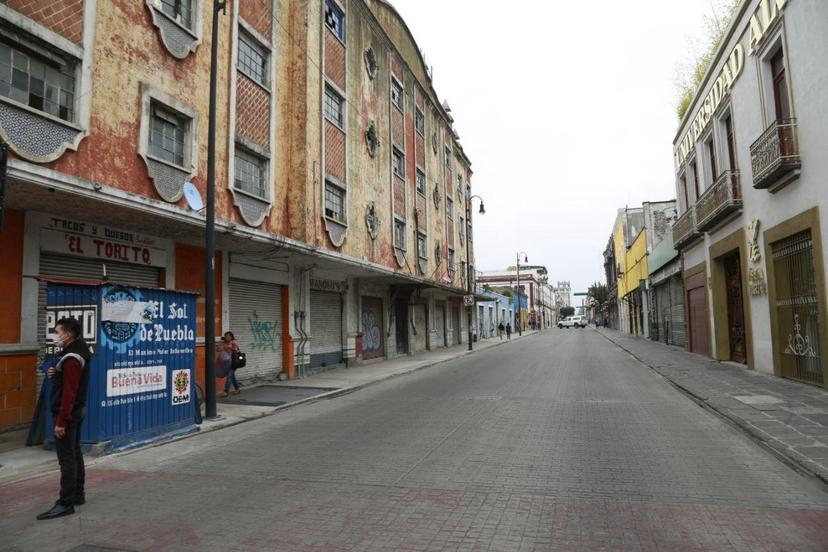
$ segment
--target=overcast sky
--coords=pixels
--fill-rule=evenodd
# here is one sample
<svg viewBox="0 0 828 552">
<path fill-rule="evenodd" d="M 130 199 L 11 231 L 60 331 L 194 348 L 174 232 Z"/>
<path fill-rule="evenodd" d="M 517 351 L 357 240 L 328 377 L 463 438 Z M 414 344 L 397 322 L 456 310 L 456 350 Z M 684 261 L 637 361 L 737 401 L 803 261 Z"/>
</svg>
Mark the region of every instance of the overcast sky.
<svg viewBox="0 0 828 552">
<path fill-rule="evenodd" d="M 510 2 L 487 0 L 390 0 L 408 24 L 429 65 L 433 66 L 436 92 L 451 105 L 459 138 L 473 165 L 472 192 L 483 197 L 487 214 L 474 216 L 477 270 L 501 269 L 514 264 L 516 251 L 526 251 L 530 263 L 547 265 L 551 281 L 570 280 L 574 291 L 584 291 L 592 281 L 603 279 L 602 258 L 617 208 L 675 197 L 671 143 L 677 129 L 674 80 L 676 64 L 686 58 L 690 40 L 701 39 L 703 15 L 710 13 L 710 0 L 591 0 L 517 0 Z"/>
</svg>

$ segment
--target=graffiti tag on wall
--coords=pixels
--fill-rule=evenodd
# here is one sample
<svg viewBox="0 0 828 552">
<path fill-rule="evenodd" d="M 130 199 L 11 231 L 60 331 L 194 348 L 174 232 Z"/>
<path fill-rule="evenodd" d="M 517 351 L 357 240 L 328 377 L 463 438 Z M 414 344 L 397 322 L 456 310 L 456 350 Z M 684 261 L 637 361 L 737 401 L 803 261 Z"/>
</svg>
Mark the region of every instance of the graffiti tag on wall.
<svg viewBox="0 0 828 552">
<path fill-rule="evenodd" d="M 248 318 L 249 325 L 253 338 L 248 346 L 250 350 L 269 351 L 276 352 L 278 349 L 278 325 L 277 321 L 273 321 L 259 320 L 257 315 L 254 310 L 254 318 Z"/>
</svg>

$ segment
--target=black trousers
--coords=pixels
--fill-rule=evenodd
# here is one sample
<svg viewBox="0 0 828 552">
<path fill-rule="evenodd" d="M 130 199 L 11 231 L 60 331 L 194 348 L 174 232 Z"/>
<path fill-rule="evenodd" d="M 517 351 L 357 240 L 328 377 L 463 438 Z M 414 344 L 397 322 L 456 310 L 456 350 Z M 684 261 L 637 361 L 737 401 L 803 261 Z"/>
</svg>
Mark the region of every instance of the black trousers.
<svg viewBox="0 0 828 552">
<path fill-rule="evenodd" d="M 84 418 L 78 417 L 66 425 L 66 435 L 62 439 L 55 438 L 56 451 L 61 471 L 60 486 L 60 503 L 65 506 L 74 505 L 75 499 L 84 496 L 85 474 L 85 467 L 80 444 L 81 426 Z"/>
</svg>

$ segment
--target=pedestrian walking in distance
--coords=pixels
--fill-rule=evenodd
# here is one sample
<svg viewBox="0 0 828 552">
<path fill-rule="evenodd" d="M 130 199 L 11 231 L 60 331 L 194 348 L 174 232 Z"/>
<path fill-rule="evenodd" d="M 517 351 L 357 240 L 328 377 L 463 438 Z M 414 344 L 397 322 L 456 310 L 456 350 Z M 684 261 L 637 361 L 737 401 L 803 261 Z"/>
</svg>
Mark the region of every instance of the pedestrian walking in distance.
<svg viewBox="0 0 828 552">
<path fill-rule="evenodd" d="M 221 372 L 226 372 L 224 391 L 219 395 L 226 398 L 230 392 L 230 387 L 232 383 L 233 389 L 232 394 L 237 395 L 240 391 L 240 386 L 235 375 L 235 367 L 233 364 L 233 355 L 241 350 L 232 332 L 228 331 L 223 336 L 220 343 L 217 344 L 216 348 L 219 355 L 219 364 Z"/>
<path fill-rule="evenodd" d="M 46 375 L 52 382 L 50 401 L 51 410 L 55 420 L 54 431 L 56 451 L 61 473 L 59 499 L 51 509 L 37 516 L 37 520 L 46 520 L 69 515 L 75 512 L 74 506 L 85 504 L 85 468 L 80 444 L 81 426 L 85 415 L 89 375 L 88 363 L 91 357 L 91 351 L 82 338 L 81 326 L 77 320 L 70 318 L 62 318 L 56 323 L 55 334 L 55 343 L 61 350 L 59 358 L 55 366 L 49 368 Z"/>
<path fill-rule="evenodd" d="M 498 326 L 498 333 L 501 341 L 503 338 L 503 334 L 505 330 L 504 324 L 501 321 Z"/>
<path fill-rule="evenodd" d="M 512 328 L 511 323 L 507 323 L 506 328 L 507 341 L 511 339 Z"/>
</svg>

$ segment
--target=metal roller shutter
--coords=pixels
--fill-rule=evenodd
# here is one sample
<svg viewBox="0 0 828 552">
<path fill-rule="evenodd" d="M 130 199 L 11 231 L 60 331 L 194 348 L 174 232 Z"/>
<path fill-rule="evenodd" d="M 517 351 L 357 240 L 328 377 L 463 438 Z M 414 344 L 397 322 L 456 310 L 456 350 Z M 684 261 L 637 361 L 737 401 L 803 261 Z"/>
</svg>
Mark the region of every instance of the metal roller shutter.
<svg viewBox="0 0 828 552">
<path fill-rule="evenodd" d="M 281 285 L 235 279 L 229 279 L 229 295 L 230 329 L 234 334 L 242 351 L 247 355 L 247 365 L 238 372 L 238 378 L 244 380 L 259 378 L 272 380 L 282 369 Z"/>
<path fill-rule="evenodd" d="M 433 346 L 436 347 L 444 347 L 446 344 L 445 338 L 446 308 L 445 303 L 437 303 L 435 317 L 436 341 Z"/>
<path fill-rule="evenodd" d="M 310 297 L 310 332 L 312 337 L 310 347 L 311 355 L 310 364 L 312 368 L 323 366 L 330 366 L 342 363 L 342 299 L 339 293 L 316 290 L 311 290 Z"/>
<path fill-rule="evenodd" d="M 672 329 L 671 344 L 685 347 L 687 342 L 687 334 L 685 314 L 684 292 L 683 283 L 680 278 L 671 278 L 668 284 L 671 294 L 671 309 Z"/>
<path fill-rule="evenodd" d="M 384 343 L 385 337 L 383 333 L 383 318 L 382 299 L 373 297 L 362 296 L 362 358 L 366 360 L 384 356 L 385 352 Z"/>
</svg>

